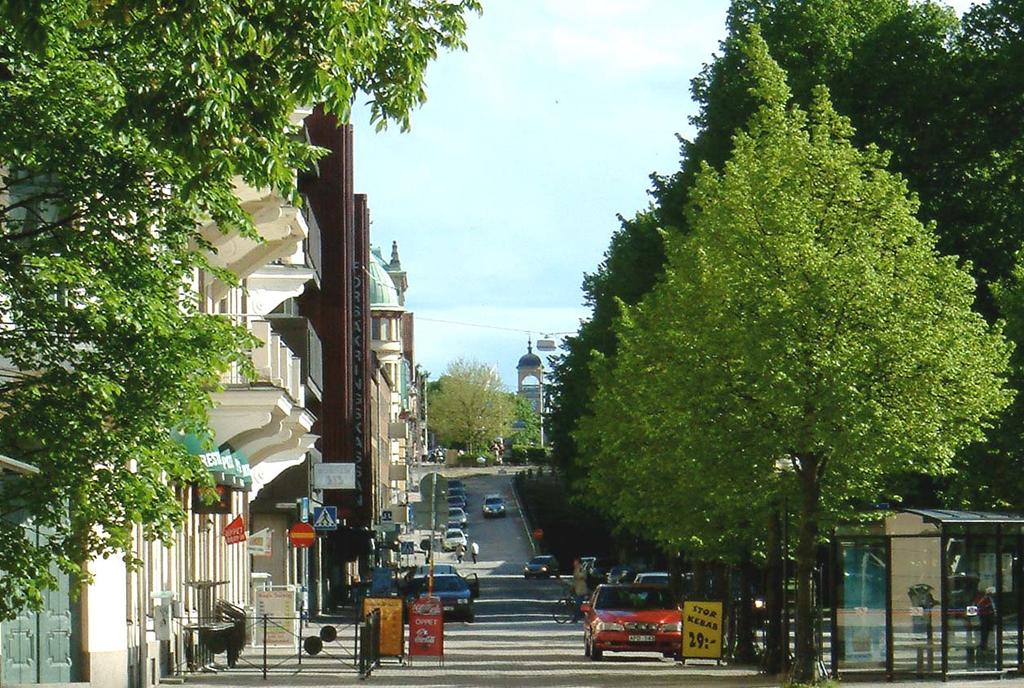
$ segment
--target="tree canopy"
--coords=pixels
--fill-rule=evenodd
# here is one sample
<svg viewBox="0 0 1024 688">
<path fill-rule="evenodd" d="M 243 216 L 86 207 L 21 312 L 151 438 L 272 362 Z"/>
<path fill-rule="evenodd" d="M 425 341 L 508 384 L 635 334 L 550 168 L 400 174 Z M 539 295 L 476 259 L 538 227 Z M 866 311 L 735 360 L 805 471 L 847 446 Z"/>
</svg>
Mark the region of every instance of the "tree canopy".
<svg viewBox="0 0 1024 688">
<path fill-rule="evenodd" d="M 666 235 L 668 261 L 663 276 L 637 306 L 624 308 L 614 363 L 599 362 L 593 416 L 583 419 L 577 437 L 605 481 L 612 473 L 639 488 L 622 510 L 654 529 L 672 510 L 693 538 L 719 538 L 723 527 L 762 505 L 782 467 L 793 474 L 799 507 L 796 680 L 814 679 L 811 584 L 819 530 L 858 498 L 874 495 L 889 475 L 903 472 L 942 473 L 950 470 L 957 449 L 984 437 L 982 430 L 1012 399 L 1005 380 L 1010 348 L 999 330 L 972 309 L 976 285 L 967 270 L 936 250 L 936 233 L 917 219 L 918 202 L 901 176 L 887 170 L 889 155 L 874 147 L 856 148 L 849 120 L 836 113 L 825 87 L 816 88 L 808 111 L 793 104 L 783 71 L 771 58 L 757 29 L 750 31 L 745 48 L 755 97 L 763 103 L 733 140 L 733 152 L 720 172 L 704 164 L 691 191 L 687 234 Z M 727 537 L 744 540 L 738 527 Z"/>
<path fill-rule="evenodd" d="M 424 70 L 441 49 L 461 47 L 466 13 L 480 8 L 477 0 L 369 0 L 361 2 L 210 0 L 157 2 L 69 0 L 42 3 L 2 0 L 0 32 L 0 358 L 5 361 L 0 388 L 0 451 L 40 467 L 39 476 L 6 480 L 0 487 L 0 618 L 28 604 L 39 606 L 42 589 L 52 585 L 51 560 L 66 572 L 84 575 L 83 562 L 129 549 L 132 526 L 143 522 L 148 537 L 167 536 L 183 517 L 173 486 L 207 480 L 200 462 L 170 441 L 171 429 L 201 430 L 221 373 L 232 365 L 245 365 L 250 337 L 225 321 L 201 313 L 192 287 L 195 271 L 206 267 L 198 224 L 213 219 L 226 231 L 255 232 L 233 193 L 234 178 L 294 200 L 294 175 L 319 157 L 288 121 L 297 106 L 320 103 L 344 120 L 358 93 L 365 93 L 376 123 L 408 125 L 410 110 L 425 99 Z M 14 518 L 46 528 L 50 536 L 39 546 L 28 544 Z"/>
<path fill-rule="evenodd" d="M 498 437 L 507 437 L 515 414 L 515 402 L 505 389 L 497 372 L 493 367 L 477 361 L 459 358 L 450 362 L 438 381 L 430 383 L 428 390 L 429 425 L 444 443 L 450 445 L 460 445 L 470 452 L 483 451 Z"/>
</svg>

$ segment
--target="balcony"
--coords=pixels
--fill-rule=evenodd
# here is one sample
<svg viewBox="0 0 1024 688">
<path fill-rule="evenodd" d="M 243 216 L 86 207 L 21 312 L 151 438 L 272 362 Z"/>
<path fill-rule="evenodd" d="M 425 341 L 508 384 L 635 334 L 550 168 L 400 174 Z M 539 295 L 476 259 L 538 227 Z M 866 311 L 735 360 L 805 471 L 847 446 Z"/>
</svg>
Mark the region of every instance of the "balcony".
<svg viewBox="0 0 1024 688">
<path fill-rule="evenodd" d="M 308 234 L 308 229 L 300 211 L 274 191 L 266 189 L 253 189 L 236 177 L 234 181 L 234 191 L 240 202 L 242 208 L 252 219 L 261 241 L 243 236 L 235 230 L 224 232 L 220 226 L 213 222 L 208 222 L 200 228 L 200 234 L 213 248 L 207 252 L 207 260 L 214 266 L 227 269 L 239 278 L 244 279 L 263 266 L 294 255 Z M 211 279 L 207 286 L 206 295 L 215 302 L 227 295 L 229 286 L 218 279 Z"/>
</svg>

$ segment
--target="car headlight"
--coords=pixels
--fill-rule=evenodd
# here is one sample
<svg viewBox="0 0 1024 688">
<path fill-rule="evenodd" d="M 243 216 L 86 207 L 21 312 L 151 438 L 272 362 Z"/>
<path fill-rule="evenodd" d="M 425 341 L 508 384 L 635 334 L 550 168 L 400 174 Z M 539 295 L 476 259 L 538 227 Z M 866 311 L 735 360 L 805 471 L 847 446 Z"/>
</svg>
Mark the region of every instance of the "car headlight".
<svg viewBox="0 0 1024 688">
<path fill-rule="evenodd" d="M 681 632 L 681 622 L 676 622 L 674 623 L 666 623 L 660 624 L 659 629 L 662 631 L 668 631 Z"/>
<path fill-rule="evenodd" d="M 621 623 L 615 622 L 598 621 L 596 625 L 596 629 L 598 632 L 607 631 L 621 631 L 625 629 Z"/>
<path fill-rule="evenodd" d="M 469 600 L 465 599 L 461 599 L 461 598 L 456 600 L 457 604 L 467 604 Z"/>
<path fill-rule="evenodd" d="M 548 567 L 546 566 L 542 566 L 540 569 L 541 572 L 546 572 L 548 569 Z"/>
</svg>

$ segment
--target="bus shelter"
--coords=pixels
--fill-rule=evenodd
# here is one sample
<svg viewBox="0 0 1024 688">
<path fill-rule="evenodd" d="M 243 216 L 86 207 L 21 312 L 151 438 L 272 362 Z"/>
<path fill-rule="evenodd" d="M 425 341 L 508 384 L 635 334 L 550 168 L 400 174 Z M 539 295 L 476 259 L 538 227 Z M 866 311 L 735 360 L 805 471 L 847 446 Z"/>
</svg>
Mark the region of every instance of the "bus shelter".
<svg viewBox="0 0 1024 688">
<path fill-rule="evenodd" d="M 837 528 L 833 540 L 832 615 L 831 661 L 833 674 L 884 673 L 890 677 L 912 675 L 942 678 L 966 674 L 998 674 L 1024 668 L 1022 624 L 1021 555 L 1024 538 L 1024 516 L 987 512 L 905 509 L 870 524 Z"/>
</svg>

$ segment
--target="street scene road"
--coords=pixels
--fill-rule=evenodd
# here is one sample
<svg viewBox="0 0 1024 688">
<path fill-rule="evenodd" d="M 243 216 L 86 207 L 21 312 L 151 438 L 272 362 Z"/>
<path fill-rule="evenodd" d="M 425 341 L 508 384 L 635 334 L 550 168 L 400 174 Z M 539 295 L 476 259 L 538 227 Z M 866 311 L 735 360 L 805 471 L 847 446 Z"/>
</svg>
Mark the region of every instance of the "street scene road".
<svg viewBox="0 0 1024 688">
<path fill-rule="evenodd" d="M 581 623 L 556 624 L 551 614 L 557 600 L 565 594 L 570 578 L 524 579 L 522 566 L 534 553 L 513 487 L 512 474 L 502 469 L 460 471 L 470 497 L 469 539 L 479 545 L 480 554 L 475 564 L 468 553 L 460 565 L 452 552 L 439 554 L 438 563 L 454 563 L 463 575 L 476 574 L 480 580 L 480 596 L 475 602 L 475 621 L 452 621 L 445 623 L 444 662 L 421 658 L 414 662 L 385 659 L 365 683 L 384 686 L 617 686 L 632 683 L 645 686 L 692 685 L 752 686 L 773 684 L 750 669 L 719 666 L 712 662 L 683 664 L 651 654 L 607 654 L 599 663 L 584 657 Z M 259 648 L 250 648 L 240 667 L 214 675 L 188 676 L 188 685 L 207 687 L 241 685 L 334 685 L 359 682 L 352 670 L 338 671 L 338 663 L 331 657 L 304 658 L 302 669 L 290 662 L 285 671 L 273 671 L 265 683 L 259 668 Z M 505 518 L 482 518 L 480 506 L 484 494 L 503 494 L 508 506 Z"/>
<path fill-rule="evenodd" d="M 475 604 L 475 620 L 446 622 L 443 661 L 423 658 L 402 663 L 387 657 L 363 684 L 380 686 L 625 686 L 771 686 L 779 682 L 758 674 L 753 668 L 690 660 L 687 664 L 649 654 L 606 654 L 599 663 L 584 657 L 580 623 L 557 624 L 551 616 L 555 601 L 565 593 L 569 578 L 525 579 L 522 573 L 523 564 L 534 552 L 512 483 L 512 474 L 504 469 L 448 471 L 461 477 L 470 496 L 469 540 L 478 544 L 481 552 L 475 564 L 468 553 L 460 565 L 453 552 L 438 554 L 438 563 L 454 563 L 462 575 L 476 574 L 480 580 L 480 595 Z M 251 647 L 247 652 L 252 664 L 213 675 L 188 676 L 188 685 L 211 688 L 238 685 L 302 686 L 360 684 L 352 669 L 340 670 L 336 656 L 305 657 L 302 668 L 289 663 L 286 670 L 273 671 L 265 682 L 258 667 L 260 649 Z M 508 506 L 507 517 L 484 519 L 480 511 L 481 499 L 488 494 L 503 494 Z M 1024 685 L 1018 681 L 1003 681 L 1000 685 Z M 922 682 L 900 685 L 928 685 Z"/>
</svg>

